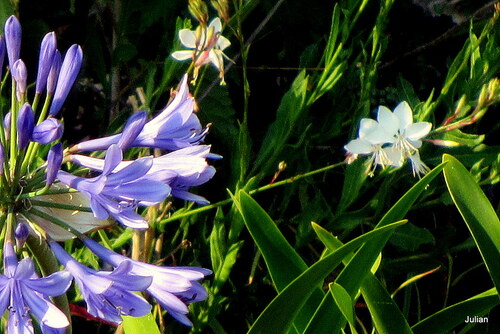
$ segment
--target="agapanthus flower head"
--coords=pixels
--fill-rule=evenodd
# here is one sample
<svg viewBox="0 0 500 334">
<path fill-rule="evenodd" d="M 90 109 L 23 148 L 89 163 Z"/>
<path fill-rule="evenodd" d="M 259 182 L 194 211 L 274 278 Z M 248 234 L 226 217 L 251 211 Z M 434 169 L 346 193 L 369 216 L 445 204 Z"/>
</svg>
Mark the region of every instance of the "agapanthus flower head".
<svg viewBox="0 0 500 334">
<path fill-rule="evenodd" d="M 34 315 L 43 326 L 54 329 L 62 329 L 69 326 L 69 322 L 64 313 L 60 310 L 50 301 L 48 297 L 58 296 L 64 293 L 69 287 L 71 283 L 71 276 L 69 272 L 65 271 L 60 271 L 43 278 L 38 278 L 34 269 L 34 264 L 31 258 L 25 258 L 18 262 L 13 246 L 12 242 L 8 241 L 4 243 L 4 275 L 0 275 L 0 313 L 4 313 L 7 309 L 9 311 L 8 320 L 8 333 L 33 333 L 33 328 L 30 313 Z"/>
<path fill-rule="evenodd" d="M 377 121 L 365 118 L 360 121 L 359 131 L 357 139 L 352 140 L 344 147 L 352 159 L 356 159 L 358 155 L 370 155 L 370 166 L 382 165 L 382 167 L 391 166 L 398 167 L 402 165 L 405 159 L 409 159 L 412 163 L 414 175 L 425 173 L 428 169 L 419 157 L 418 150 L 422 144 L 421 139 L 429 133 L 432 126 L 430 122 L 423 122 L 413 123 L 413 112 L 406 101 L 399 103 L 393 112 L 385 106 L 378 107 Z"/>
<path fill-rule="evenodd" d="M 171 54 L 173 58 L 180 61 L 192 59 L 195 67 L 195 71 L 193 77 L 193 81 L 196 81 L 198 71 L 199 67 L 209 63 L 211 63 L 218 69 L 221 80 L 221 84 L 224 84 L 224 58 L 229 59 L 222 51 L 231 45 L 228 39 L 221 35 L 222 27 L 221 21 L 218 17 L 211 21 L 208 27 L 200 25 L 196 30 L 183 29 L 179 31 L 179 39 L 184 47 L 188 48 L 189 50 L 176 51 Z"/>
<path fill-rule="evenodd" d="M 13 15 L 6 20 L 4 27 L 5 40 L 10 68 L 12 69 L 14 63 L 19 59 L 21 43 L 21 38 L 22 34 L 21 31 L 21 26 L 17 18 Z"/>
<path fill-rule="evenodd" d="M 206 145 L 198 145 L 178 150 L 158 157 L 151 157 L 152 161 L 152 165 L 143 178 L 166 184 L 171 188 L 171 193 L 174 197 L 202 204 L 210 203 L 203 197 L 188 192 L 189 188 L 194 186 L 198 186 L 205 183 L 213 177 L 215 173 L 215 168 L 207 164 L 207 159 L 221 158 L 210 153 L 210 146 Z M 104 170 L 105 160 L 76 154 L 68 156 L 68 160 L 81 166 L 100 172 Z M 116 166 L 115 171 L 119 171 L 131 165 L 134 161 L 122 161 Z"/>
<path fill-rule="evenodd" d="M 143 125 L 141 131 L 136 131 L 142 127 L 136 125 L 143 124 L 136 122 L 140 117 L 142 122 L 142 115 L 132 115 L 133 120 L 127 123 L 134 124 L 134 133 L 131 132 L 126 135 L 127 140 L 122 139 L 123 133 L 118 134 L 102 138 L 94 139 L 82 142 L 70 148 L 72 152 L 102 150 L 107 149 L 111 144 L 116 144 L 121 140 L 126 143 L 130 147 L 143 147 L 158 148 L 171 151 L 197 144 L 204 139 L 208 131 L 202 128 L 198 118 L 194 112 L 195 106 L 194 98 L 189 93 L 189 88 L 187 82 L 187 75 L 185 75 L 179 85 L 179 90 L 175 94 L 174 98 L 160 113 Z M 135 139 L 131 141 L 132 135 L 136 135 Z"/>
<path fill-rule="evenodd" d="M 42 333 L 63 334 L 70 321 L 49 299 L 67 291 L 73 277 L 87 305 L 88 312 L 109 322 L 120 323 L 123 316 L 144 316 L 150 312 L 152 306 L 136 292 L 149 291 L 176 318 L 184 324 L 191 324 L 186 316 L 188 304 L 206 298 L 206 290 L 197 282 L 211 271 L 199 268 L 160 269 L 122 257 L 117 262 L 109 263 L 116 268 L 111 271 L 94 270 L 80 263 L 55 242 L 76 238 L 85 238 L 84 234 L 97 229 L 103 229 L 118 222 L 130 228 L 146 228 L 150 226 L 141 207 L 153 206 L 162 202 L 174 191 L 180 197 L 206 203 L 205 198 L 188 193 L 189 188 L 207 182 L 216 170 L 207 164 L 207 159 L 215 157 L 208 146 L 198 145 L 208 131 L 202 128 L 196 115 L 194 98 L 189 94 L 186 75 L 167 107 L 149 121 L 147 112 L 141 111 L 131 115 L 120 134 L 84 143 L 76 150 L 65 150 L 61 140 L 63 132 L 62 121 L 56 118 L 79 72 L 82 62 L 82 50 L 77 44 L 70 47 L 62 61 L 58 50 L 54 33 L 47 34 L 41 44 L 35 94 L 27 94 L 28 74 L 24 63 L 19 57 L 21 28 L 16 18 L 11 16 L 5 26 L 7 48 L 0 37 L 0 63 L 3 51 L 8 50 L 14 99 L 0 126 L 0 206 L 4 252 L 4 275 L 0 275 L 0 312 L 8 314 L 7 329 L 9 333 L 34 333 L 32 317 L 39 323 Z M 39 279 L 37 272 L 44 272 L 42 256 L 31 247 L 24 247 L 25 242 L 31 242 L 33 237 L 41 248 L 50 245 L 52 252 L 67 269 Z M 132 147 L 142 147 L 174 151 L 158 156 L 142 156 L 147 150 L 127 150 L 128 160 L 124 161 L 124 151 Z M 75 154 L 79 150 L 105 150 L 103 159 Z M 24 258 L 18 262 L 13 243 Z M 90 172 L 84 164 L 98 166 Z M 41 99 L 45 99 L 42 108 L 37 108 Z"/>
<path fill-rule="evenodd" d="M 51 32 L 46 34 L 42 41 L 40 51 L 38 68 L 35 91 L 37 94 L 41 94 L 45 88 L 47 83 L 47 80 L 52 64 L 57 45 L 56 41 L 55 32 Z"/>
<path fill-rule="evenodd" d="M 73 85 L 80 70 L 83 59 L 83 53 L 81 47 L 75 44 L 70 47 L 66 53 L 59 72 L 58 78 L 53 100 L 49 111 L 50 115 L 55 115 L 59 112 Z"/>
<path fill-rule="evenodd" d="M 152 281 L 147 290 L 169 313 L 174 318 L 185 325 L 192 326 L 191 321 L 187 318 L 188 311 L 187 304 L 199 301 L 206 299 L 207 295 L 206 290 L 197 282 L 213 272 L 205 268 L 188 267 L 162 267 L 137 261 L 131 260 L 106 248 L 89 238 L 84 238 L 83 243 L 104 261 L 116 267 L 120 267 L 124 262 L 130 265 L 130 273 L 137 275 L 147 275 L 152 276 Z"/>
<path fill-rule="evenodd" d="M 148 224 L 144 218 L 135 212 L 137 205 L 150 205 L 159 203 L 165 199 L 170 193 L 170 187 L 163 183 L 144 178 L 151 167 L 152 163 L 152 158 L 142 158 L 135 161 L 121 170 L 115 172 L 116 167 L 119 165 L 123 157 L 121 149 L 114 143 L 107 151 L 102 172 L 99 176 L 90 179 L 75 176 L 69 173 L 63 171 L 59 171 L 58 178 L 61 182 L 79 191 L 88 196 L 91 202 L 91 207 L 96 218 L 101 219 L 105 219 L 110 215 L 126 226 L 134 228 L 147 228 Z"/>
<path fill-rule="evenodd" d="M 134 293 L 134 291 L 143 291 L 151 285 L 152 279 L 151 275 L 137 275 L 131 272 L 132 265 L 129 261 L 122 262 L 113 272 L 97 271 L 84 266 L 71 256 L 59 245 L 55 242 L 50 242 L 50 245 L 56 257 L 71 274 L 75 280 L 87 305 L 88 312 L 92 315 L 114 323 L 121 323 L 123 315 L 138 317 L 148 314 L 151 310 L 151 306 L 145 299 Z"/>
</svg>

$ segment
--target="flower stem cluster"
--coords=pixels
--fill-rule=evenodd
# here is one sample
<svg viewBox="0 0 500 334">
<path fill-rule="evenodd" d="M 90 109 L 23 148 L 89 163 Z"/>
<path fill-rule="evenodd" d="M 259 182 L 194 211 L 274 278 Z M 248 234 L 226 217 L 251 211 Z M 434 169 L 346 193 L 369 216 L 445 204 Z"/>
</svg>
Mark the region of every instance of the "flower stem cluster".
<svg viewBox="0 0 500 334">
<path fill-rule="evenodd" d="M 149 228 L 148 222 L 141 214 L 140 207 L 153 206 L 172 196 L 202 204 L 208 204 L 207 199 L 189 192 L 190 187 L 201 185 L 211 179 L 216 170 L 206 162 L 220 157 L 210 152 L 210 146 L 201 144 L 209 129 L 202 127 L 195 113 L 195 101 L 189 92 L 187 74 L 182 80 L 170 103 L 155 117 L 150 118 L 145 110 L 132 115 L 118 134 L 86 141 L 65 149 L 61 141 L 63 125 L 59 117 L 67 97 L 79 73 L 83 60 L 82 48 L 77 45 L 70 46 L 63 58 L 57 48 L 55 32 L 48 33 L 41 42 L 38 68 L 35 85 L 29 85 L 26 66 L 20 57 L 21 25 L 14 15 L 5 22 L 5 37 L 0 37 L 0 74 L 5 73 L 0 90 L 0 116 L 3 121 L 0 126 L 0 226 L 2 234 L 4 275 L 0 275 L 0 310 L 8 310 L 8 333 L 34 333 L 31 315 L 37 319 L 44 333 L 60 332 L 70 324 L 65 314 L 48 298 L 64 294 L 73 280 L 86 301 L 88 313 L 113 323 L 120 323 L 123 316 L 143 316 L 150 312 L 151 306 L 138 292 L 147 291 L 176 319 L 186 325 L 192 325 L 187 316 L 189 303 L 206 299 L 206 290 L 197 282 L 212 273 L 209 269 L 180 267 L 160 267 L 131 260 L 101 246 L 87 237 L 84 233 L 112 225 L 115 221 L 127 227 L 138 229 Z M 112 271 L 94 270 L 77 261 L 56 242 L 79 238 L 104 261 L 115 267 Z M 23 247 L 30 234 L 39 243 L 43 243 L 65 269 L 44 277 L 39 277 L 36 272 L 44 272 L 44 260 Z M 164 152 L 153 156 L 137 156 L 125 159 L 133 147 L 141 147 L 143 152 Z M 70 172 L 61 167 L 63 162 L 75 165 Z M 5 53 L 8 57 L 7 71 L 2 72 Z M 99 158 L 85 154 L 100 150 Z M 11 80 L 11 87 L 3 87 L 9 76 Z M 42 267 L 35 270 L 35 263 Z M 11 94 L 1 94 L 9 90 Z"/>
</svg>

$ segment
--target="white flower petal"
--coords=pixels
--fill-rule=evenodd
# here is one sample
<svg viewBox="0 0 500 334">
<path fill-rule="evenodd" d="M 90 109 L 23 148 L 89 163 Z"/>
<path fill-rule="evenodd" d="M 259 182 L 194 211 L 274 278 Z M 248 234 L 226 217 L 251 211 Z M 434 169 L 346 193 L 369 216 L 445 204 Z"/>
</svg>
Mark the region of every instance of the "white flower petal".
<svg viewBox="0 0 500 334">
<path fill-rule="evenodd" d="M 222 29 L 222 24 L 220 18 L 216 17 L 218 18 L 213 19 L 209 25 L 208 28 L 209 30 L 212 26 L 214 29 L 214 33 L 220 33 Z"/>
<path fill-rule="evenodd" d="M 351 140 L 348 144 L 344 146 L 344 149 L 351 153 L 358 154 L 369 154 L 373 152 L 373 146 L 368 142 L 364 140 L 360 139 L 353 139 L 355 140 Z"/>
<path fill-rule="evenodd" d="M 381 125 L 377 123 L 377 126 L 363 136 L 363 139 L 374 145 L 378 145 L 388 143 L 394 143 L 395 141 L 395 137 L 391 134 L 388 133 Z"/>
<path fill-rule="evenodd" d="M 188 29 L 181 29 L 179 32 L 179 38 L 181 42 L 185 47 L 190 48 L 195 48 L 196 46 L 196 36 L 195 32 Z"/>
<path fill-rule="evenodd" d="M 387 107 L 383 106 L 379 106 L 378 111 L 377 120 L 379 124 L 380 124 L 389 135 L 393 135 L 396 134 L 399 129 L 399 121 L 398 117 L 391 112 Z"/>
<path fill-rule="evenodd" d="M 368 133 L 372 132 L 375 128 L 379 127 L 379 125 L 375 120 L 367 118 L 363 118 L 360 122 L 359 132 L 358 133 L 359 138 L 364 138 Z"/>
<path fill-rule="evenodd" d="M 221 51 L 225 49 L 231 45 L 230 41 L 226 38 L 224 36 L 220 35 L 218 38 L 217 42 L 217 46 Z"/>
<path fill-rule="evenodd" d="M 432 127 L 432 124 L 428 122 L 417 122 L 419 123 L 412 124 L 407 127 L 404 133 L 404 136 L 410 140 L 417 140 L 427 135 L 430 131 Z"/>
<path fill-rule="evenodd" d="M 171 54 L 172 57 L 177 60 L 181 61 L 185 60 L 192 59 L 193 55 L 193 51 L 190 51 L 186 50 L 184 51 L 176 51 Z"/>
<path fill-rule="evenodd" d="M 221 74 L 223 74 L 224 70 L 224 63 L 223 59 L 222 52 L 219 50 L 212 49 L 209 53 L 209 58 L 212 64 L 218 69 Z"/>
<path fill-rule="evenodd" d="M 403 163 L 404 161 L 402 152 L 395 147 L 391 146 L 383 149 L 385 154 L 387 158 L 390 162 L 387 164 L 396 167 L 400 167 Z"/>
<path fill-rule="evenodd" d="M 413 113 L 411 108 L 407 102 L 403 101 L 394 109 L 394 113 L 398 118 L 400 123 L 398 127 L 402 130 L 406 128 L 413 123 Z"/>
</svg>

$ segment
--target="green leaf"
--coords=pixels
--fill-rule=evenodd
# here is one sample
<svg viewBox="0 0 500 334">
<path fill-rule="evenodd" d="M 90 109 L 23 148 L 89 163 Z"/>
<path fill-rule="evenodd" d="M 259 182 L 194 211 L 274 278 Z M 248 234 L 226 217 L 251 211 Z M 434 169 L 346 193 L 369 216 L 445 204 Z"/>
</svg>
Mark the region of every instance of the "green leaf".
<svg viewBox="0 0 500 334">
<path fill-rule="evenodd" d="M 252 199 L 248 194 L 241 190 L 237 199 L 235 199 L 235 203 L 239 210 L 251 235 L 258 247 L 265 261 L 274 284 L 278 292 L 282 291 L 286 286 L 305 271 L 308 267 L 302 259 L 291 246 L 281 233 L 274 222 L 255 200 Z M 300 330 L 304 328 L 323 297 L 320 283 L 318 283 L 310 300 L 306 303 L 299 316 L 294 323 L 296 327 Z"/>
<path fill-rule="evenodd" d="M 349 324 L 351 329 L 351 332 L 356 333 L 355 326 L 354 306 L 352 299 L 345 289 L 340 285 L 336 283 L 332 283 L 330 286 L 330 292 L 337 306 L 340 310 Z"/>
<path fill-rule="evenodd" d="M 420 321 L 411 328 L 415 334 L 425 334 L 432 333 L 434 334 L 449 333 L 457 326 L 463 324 L 467 316 L 484 316 L 487 312 L 500 303 L 496 289 L 493 288 L 468 299 L 445 308 Z"/>
<path fill-rule="evenodd" d="M 269 270 L 272 280 L 276 287 L 277 291 L 281 291 L 293 280 L 308 268 L 306 264 L 284 237 L 279 230 L 274 222 L 256 201 L 243 191 L 240 191 L 236 203 L 242 215 L 246 225 L 249 231 L 260 250 Z"/>
<path fill-rule="evenodd" d="M 158 327 L 151 313 L 147 314 L 147 315 L 140 317 L 122 316 L 123 320 L 123 329 L 126 334 L 141 334 L 145 333 L 152 334 L 160 334 Z"/>
<path fill-rule="evenodd" d="M 212 294 L 217 294 L 228 279 L 232 269 L 236 261 L 239 251 L 243 245 L 243 240 L 232 245 L 229 248 L 223 262 L 219 268 L 215 273 L 214 281 L 212 289 Z"/>
<path fill-rule="evenodd" d="M 488 199 L 474 179 L 467 170 L 457 159 L 452 156 L 445 154 L 443 157 L 443 161 L 448 163 L 444 170 L 444 174 L 447 186 L 453 201 L 460 212 L 472 235 L 495 285 L 498 289 L 500 285 L 500 221 Z"/>
<path fill-rule="evenodd" d="M 421 245 L 428 244 L 434 244 L 435 242 L 434 236 L 427 229 L 418 227 L 412 224 L 407 224 L 401 228 L 396 231 L 390 241 L 391 244 L 396 246 L 404 250 L 410 251 L 414 251 L 418 249 Z"/>
<path fill-rule="evenodd" d="M 378 333 L 396 333 L 400 334 L 407 333 L 413 333 L 409 325 L 401 311 L 379 280 L 372 274 L 368 274 L 363 282 L 361 288 L 361 292 L 370 312 L 374 326 Z"/>
<path fill-rule="evenodd" d="M 254 333 L 285 333 L 290 327 L 292 321 L 318 285 L 322 283 L 326 276 L 339 265 L 343 258 L 352 252 L 370 239 L 383 237 L 388 239 L 394 228 L 401 226 L 405 222 L 398 222 L 370 231 L 347 243 L 329 255 L 320 260 L 314 264 L 291 283 L 268 305 L 251 327 L 249 334 Z"/>
<path fill-rule="evenodd" d="M 468 134 L 463 132 L 458 129 L 454 129 L 456 130 L 446 132 L 440 139 L 455 143 L 458 147 L 459 145 L 472 146 L 470 147 L 476 146 L 482 143 L 485 137 L 484 135 Z"/>
<path fill-rule="evenodd" d="M 361 285 L 366 276 L 370 273 L 370 270 L 379 254 L 388 240 L 388 235 L 383 235 L 373 239 L 369 242 L 363 245 L 346 267 L 342 271 L 336 281 L 345 288 L 352 298 L 356 296 Z M 399 199 L 397 203 L 387 212 L 375 227 L 379 228 L 395 221 L 401 220 L 410 209 L 421 193 L 426 189 L 429 184 L 441 171 L 446 163 L 442 163 L 432 170 Z M 338 309 L 329 320 L 332 328 L 342 328 L 343 317 Z"/>
<path fill-rule="evenodd" d="M 368 273 L 361 287 L 361 291 L 369 309 L 375 326 L 379 333 L 411 333 L 411 330 L 404 316 L 386 290 L 372 273 Z M 313 224 L 313 228 L 324 245 L 331 251 L 337 249 L 344 244 L 329 232 L 318 225 Z M 308 328 L 310 333 L 317 333 L 318 327 L 326 327 L 321 325 L 321 319 L 318 319 L 315 329 Z M 345 318 L 345 311 L 336 303 L 342 313 Z M 350 261 L 350 256 L 346 256 L 343 262 Z M 397 229 L 396 232 L 400 229 L 406 227 L 404 225 Z"/>
</svg>

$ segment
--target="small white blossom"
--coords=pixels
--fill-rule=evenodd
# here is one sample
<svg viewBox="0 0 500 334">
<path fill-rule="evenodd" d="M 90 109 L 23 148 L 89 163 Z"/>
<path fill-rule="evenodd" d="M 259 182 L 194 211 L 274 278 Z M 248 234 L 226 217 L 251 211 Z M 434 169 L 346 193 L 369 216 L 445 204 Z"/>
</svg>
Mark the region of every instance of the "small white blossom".
<svg viewBox="0 0 500 334">
<path fill-rule="evenodd" d="M 199 67 L 209 63 L 211 63 L 218 69 L 221 80 L 221 84 L 225 84 L 224 79 L 224 58 L 230 59 L 222 51 L 231 45 L 230 41 L 228 39 L 221 35 L 222 25 L 220 18 L 216 18 L 206 27 L 198 26 L 196 30 L 183 29 L 179 31 L 179 38 L 183 46 L 191 50 L 186 50 L 176 51 L 172 53 L 172 57 L 180 61 L 192 59 L 195 67 L 193 77 L 193 81 L 196 81 L 198 73 Z"/>
<path fill-rule="evenodd" d="M 421 161 L 418 151 L 422 144 L 421 139 L 431 131 L 432 124 L 428 122 L 423 122 L 413 123 L 413 116 L 411 108 L 405 100 L 395 108 L 393 112 L 384 106 L 378 107 L 377 120 L 363 118 L 360 123 L 358 138 L 351 141 L 344 147 L 349 155 L 348 160 L 352 161 L 360 155 L 371 155 L 369 165 L 380 165 L 384 168 L 387 166 L 399 167 L 403 164 L 405 159 L 409 159 L 412 165 L 414 175 L 424 174 L 428 171 L 428 167 Z M 372 168 L 369 173 L 374 173 Z"/>
</svg>

